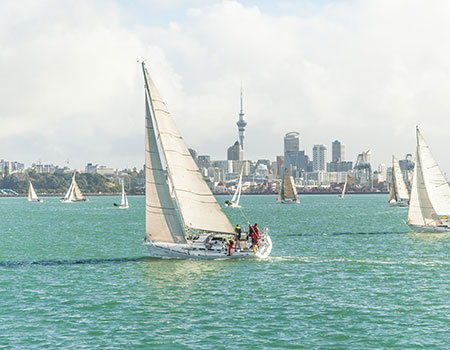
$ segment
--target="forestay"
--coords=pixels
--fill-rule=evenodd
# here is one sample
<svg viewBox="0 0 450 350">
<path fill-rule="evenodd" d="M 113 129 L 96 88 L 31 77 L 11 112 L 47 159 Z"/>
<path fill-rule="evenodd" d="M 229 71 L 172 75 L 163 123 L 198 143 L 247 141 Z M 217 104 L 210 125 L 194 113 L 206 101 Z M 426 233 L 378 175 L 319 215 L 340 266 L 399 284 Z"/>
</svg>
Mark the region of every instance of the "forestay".
<svg viewBox="0 0 450 350">
<path fill-rule="evenodd" d="M 234 228 L 220 207 L 211 191 L 202 176 L 196 164 L 186 146 L 166 106 L 149 75 L 146 69 L 143 66 L 146 83 L 147 92 L 150 99 L 150 106 L 153 117 L 155 121 L 155 127 L 165 158 L 169 177 L 171 181 L 181 217 L 186 228 L 191 229 L 204 231 L 232 233 Z"/>
</svg>

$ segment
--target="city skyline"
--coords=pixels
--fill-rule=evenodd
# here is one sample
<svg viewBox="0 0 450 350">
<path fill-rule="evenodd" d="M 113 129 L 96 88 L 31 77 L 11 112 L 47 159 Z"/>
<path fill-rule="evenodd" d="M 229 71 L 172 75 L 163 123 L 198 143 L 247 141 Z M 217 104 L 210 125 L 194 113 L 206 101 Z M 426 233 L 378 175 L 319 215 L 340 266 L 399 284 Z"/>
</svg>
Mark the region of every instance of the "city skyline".
<svg viewBox="0 0 450 350">
<path fill-rule="evenodd" d="M 0 42 L 6 54 L 0 57 L 2 99 L 0 103 L 0 158 L 20 161 L 30 164 L 39 160 L 63 165 L 68 159 L 73 167 L 83 167 L 86 162 L 105 164 L 118 168 L 129 168 L 144 163 L 144 127 L 143 84 L 138 60 L 145 59 L 189 147 L 217 159 L 226 159 L 226 149 L 237 139 L 235 122 L 239 111 L 239 89 L 242 81 L 245 88 L 245 114 L 246 120 L 245 159 L 274 159 L 283 153 L 283 134 L 295 130 L 301 132 L 303 149 L 310 155 L 314 144 L 325 144 L 330 151 L 330 143 L 337 138 L 345 144 L 345 158 L 354 162 L 361 151 L 372 149 L 373 163 L 389 165 L 392 154 L 399 156 L 415 152 L 414 126 L 418 123 L 443 172 L 450 173 L 447 134 L 450 125 L 447 80 L 450 56 L 446 34 L 450 26 L 445 15 L 450 6 L 446 1 L 406 3 L 400 0 L 371 3 L 363 1 L 215 1 L 211 0 L 139 2 L 131 5 L 124 1 L 62 2 L 51 0 L 44 2 L 1 2 L 0 7 Z"/>
</svg>

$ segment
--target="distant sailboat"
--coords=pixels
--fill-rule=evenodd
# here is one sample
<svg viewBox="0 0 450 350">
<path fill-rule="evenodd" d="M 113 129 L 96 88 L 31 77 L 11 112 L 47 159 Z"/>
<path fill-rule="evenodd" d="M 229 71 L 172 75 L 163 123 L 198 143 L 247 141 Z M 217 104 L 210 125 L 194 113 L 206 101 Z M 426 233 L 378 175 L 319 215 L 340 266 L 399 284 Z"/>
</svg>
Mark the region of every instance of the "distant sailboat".
<svg viewBox="0 0 450 350">
<path fill-rule="evenodd" d="M 124 179 L 122 179 L 122 193 L 121 204 L 114 203 L 114 206 L 116 206 L 121 209 L 125 209 L 129 208 L 128 201 L 125 191 L 124 186 Z"/>
<path fill-rule="evenodd" d="M 226 201 L 225 204 L 226 207 L 237 208 L 241 208 L 241 206 L 239 205 L 242 188 L 242 180 L 243 170 L 241 170 L 241 171 L 237 187 L 236 186 L 236 190 L 231 200 L 232 201 Z"/>
<path fill-rule="evenodd" d="M 82 201 L 87 201 L 86 197 L 84 197 L 79 188 L 76 182 L 75 177 L 75 173 L 74 171 L 71 184 L 64 198 L 60 200 L 60 202 L 65 203 L 77 202 Z"/>
<path fill-rule="evenodd" d="M 351 186 L 354 185 L 354 177 L 349 174 L 347 174 L 343 189 L 341 194 L 339 194 L 339 198 L 344 198 L 347 187 L 347 186 Z"/>
<path fill-rule="evenodd" d="M 300 202 L 297 198 L 295 187 L 293 183 L 292 175 L 291 177 L 287 168 L 284 169 L 284 174 L 280 188 L 277 201 L 280 203 L 300 203 Z"/>
<path fill-rule="evenodd" d="M 404 180 L 403 175 L 400 168 L 399 163 L 396 157 L 392 155 L 393 168 L 391 180 L 390 185 L 390 195 L 388 203 L 392 206 L 403 207 L 407 207 L 409 204 L 409 195 L 407 187 Z"/>
<path fill-rule="evenodd" d="M 422 135 L 417 126 L 416 131 L 417 144 L 416 153 L 416 157 L 409 210 L 407 224 L 416 232 L 450 232 L 450 188 Z"/>
<path fill-rule="evenodd" d="M 251 256 L 262 258 L 269 256 L 272 248 L 272 242 L 266 230 L 262 232 L 257 246 L 251 247 L 246 240 L 240 241 L 242 249 L 230 252 L 232 245 L 231 241 L 235 239 L 234 228 L 213 195 L 186 146 L 183 139 L 176 126 L 173 119 L 145 67 L 142 63 L 145 84 L 146 98 L 146 124 L 145 141 L 146 157 L 145 163 L 146 181 L 146 237 L 144 243 L 153 257 L 172 258 L 198 258 L 205 259 L 228 258 L 237 258 Z M 159 148 L 164 157 L 167 170 L 167 179 L 163 168 Z M 173 191 L 175 200 L 170 197 Z"/>
<path fill-rule="evenodd" d="M 30 180 L 29 183 L 28 200 L 30 202 L 38 202 L 42 203 L 43 201 L 43 199 L 39 198 L 36 193 L 32 184 Z"/>
</svg>

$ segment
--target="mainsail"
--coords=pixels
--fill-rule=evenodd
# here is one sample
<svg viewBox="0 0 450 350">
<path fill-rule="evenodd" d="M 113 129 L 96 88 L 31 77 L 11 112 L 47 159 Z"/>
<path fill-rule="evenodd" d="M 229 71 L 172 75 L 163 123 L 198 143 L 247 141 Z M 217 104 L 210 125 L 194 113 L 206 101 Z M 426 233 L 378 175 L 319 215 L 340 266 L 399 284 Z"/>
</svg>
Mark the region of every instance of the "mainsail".
<svg viewBox="0 0 450 350">
<path fill-rule="evenodd" d="M 235 192 L 231 200 L 232 203 L 236 206 L 238 206 L 240 199 L 242 188 L 242 180 L 243 170 L 241 170 L 241 171 L 237 187 Z"/>
<path fill-rule="evenodd" d="M 172 212 L 173 205 L 168 204 L 171 200 L 169 188 L 161 165 L 156 142 L 157 137 L 166 161 L 167 171 L 175 196 L 179 214 L 186 230 L 194 230 L 215 232 L 232 233 L 234 229 L 227 217 L 220 207 L 201 174 L 173 120 L 166 106 L 143 64 L 142 63 L 147 95 L 147 130 L 146 134 L 147 144 L 146 169 L 147 185 L 153 185 L 147 192 L 147 214 L 154 211 L 161 214 L 167 211 Z M 169 225 L 172 241 L 176 242 L 176 237 L 180 238 L 183 230 L 176 225 L 173 229 L 165 216 L 160 215 L 160 226 Z M 150 217 L 147 223 L 147 231 L 153 240 L 160 240 L 155 237 L 155 231 Z M 169 242 L 169 237 L 166 231 L 163 240 Z M 165 189 L 160 193 L 157 189 Z M 175 218 L 174 214 L 168 216 Z M 152 117 L 155 122 L 153 127 Z"/>
<path fill-rule="evenodd" d="M 69 201 L 73 202 L 78 201 L 83 201 L 86 199 L 85 198 L 81 192 L 75 179 L 75 172 L 73 175 L 71 184 L 63 200 L 67 202 Z"/>
<path fill-rule="evenodd" d="M 121 206 L 124 207 L 128 207 L 128 200 L 125 192 L 124 185 L 124 179 L 122 179 L 122 191 Z"/>
<path fill-rule="evenodd" d="M 400 167 L 399 163 L 396 157 L 392 155 L 393 168 L 391 184 L 390 193 L 390 197 L 389 202 L 394 202 L 405 201 L 409 200 L 409 194 Z"/>
<path fill-rule="evenodd" d="M 414 225 L 437 226 L 442 224 L 441 217 L 450 215 L 450 188 L 443 175 L 430 150 L 418 128 L 416 130 L 417 137 L 416 160 L 411 195 L 410 207 L 408 214 L 408 224 Z"/>
<path fill-rule="evenodd" d="M 291 177 L 287 168 L 284 169 L 284 174 L 278 197 L 278 201 L 289 200 L 295 201 L 297 200 L 294 188 L 292 177 Z"/>
<path fill-rule="evenodd" d="M 29 186 L 28 197 L 28 201 L 37 201 L 38 199 L 38 197 L 30 180 L 29 182 Z"/>
</svg>

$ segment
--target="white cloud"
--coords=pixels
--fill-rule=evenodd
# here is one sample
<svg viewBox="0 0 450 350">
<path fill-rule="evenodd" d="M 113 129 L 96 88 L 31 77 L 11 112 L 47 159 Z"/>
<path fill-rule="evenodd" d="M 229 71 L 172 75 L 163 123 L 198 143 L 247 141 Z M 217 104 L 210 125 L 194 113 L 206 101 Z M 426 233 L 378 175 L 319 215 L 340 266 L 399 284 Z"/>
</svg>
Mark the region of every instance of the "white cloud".
<svg viewBox="0 0 450 350">
<path fill-rule="evenodd" d="M 450 161 L 447 157 L 450 101 L 448 97 L 450 66 L 449 23 L 446 17 L 450 4 L 444 1 L 350 1 L 323 2 L 312 11 L 313 3 L 280 2 L 276 15 L 254 5 L 245 6 L 235 1 L 213 2 L 192 2 L 181 19 L 167 18 L 165 26 L 154 20 L 148 6 L 140 15 L 150 19 L 134 24 L 126 8 L 101 2 L 31 2 L 26 6 L 4 1 L 0 7 L 0 91 L 2 98 L 0 102 L 0 158 L 34 161 L 39 158 L 60 163 L 67 158 L 72 159 L 79 167 L 90 161 L 116 166 L 140 166 L 143 162 L 143 123 L 142 78 L 136 59 L 147 58 L 151 73 L 189 146 L 218 159 L 226 157 L 226 148 L 236 140 L 240 83 L 244 85 L 244 105 L 247 121 L 246 153 L 250 159 L 273 158 L 282 152 L 282 139 L 285 132 L 299 130 L 308 155 L 314 143 L 326 143 L 331 154 L 331 141 L 339 138 L 346 146 L 346 157 L 354 161 L 358 152 L 371 148 L 375 162 L 389 162 L 392 152 L 400 157 L 414 151 L 414 125 L 418 122 L 436 157 L 446 172 L 450 172 Z M 175 0 L 166 6 L 177 6 Z"/>
</svg>

